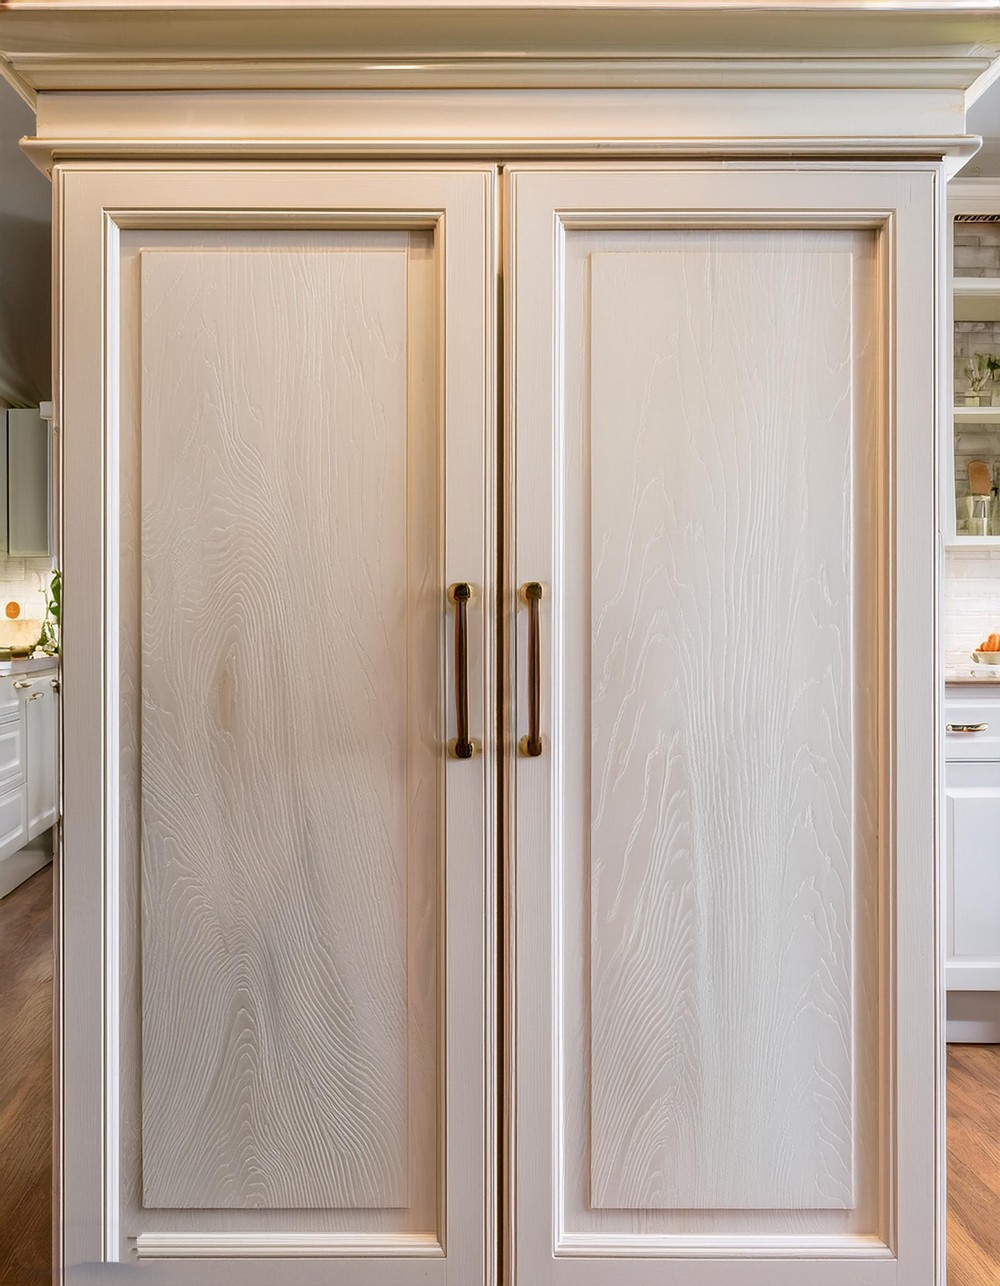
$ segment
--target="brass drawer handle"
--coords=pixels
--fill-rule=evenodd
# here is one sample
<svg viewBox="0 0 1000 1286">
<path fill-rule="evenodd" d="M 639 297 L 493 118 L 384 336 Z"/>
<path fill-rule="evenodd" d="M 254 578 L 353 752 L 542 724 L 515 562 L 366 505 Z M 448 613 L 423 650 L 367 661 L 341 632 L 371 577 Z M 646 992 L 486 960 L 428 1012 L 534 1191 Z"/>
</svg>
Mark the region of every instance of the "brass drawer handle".
<svg viewBox="0 0 1000 1286">
<path fill-rule="evenodd" d="M 539 606 L 543 591 L 539 582 L 528 582 L 521 587 L 521 598 L 529 608 L 528 636 L 528 734 L 520 739 L 520 750 L 527 757 L 540 757 L 543 749 L 540 731 L 540 641 Z"/>
<path fill-rule="evenodd" d="M 946 728 L 947 733 L 978 733 L 988 731 L 989 727 L 988 721 L 974 724 L 959 724 L 947 723 Z"/>
<path fill-rule="evenodd" d="M 28 702 L 32 702 L 41 699 L 45 695 L 43 691 L 39 691 L 27 697 L 26 700 Z"/>
<path fill-rule="evenodd" d="M 14 690 L 22 690 L 32 687 L 34 681 L 26 680 L 15 680 L 12 685 Z"/>
<path fill-rule="evenodd" d="M 450 756 L 460 759 L 471 759 L 475 752 L 475 747 L 469 736 L 468 685 L 467 607 L 472 595 L 469 583 L 459 582 L 449 588 L 448 597 L 455 609 L 455 685 L 457 736 L 448 746 Z"/>
</svg>

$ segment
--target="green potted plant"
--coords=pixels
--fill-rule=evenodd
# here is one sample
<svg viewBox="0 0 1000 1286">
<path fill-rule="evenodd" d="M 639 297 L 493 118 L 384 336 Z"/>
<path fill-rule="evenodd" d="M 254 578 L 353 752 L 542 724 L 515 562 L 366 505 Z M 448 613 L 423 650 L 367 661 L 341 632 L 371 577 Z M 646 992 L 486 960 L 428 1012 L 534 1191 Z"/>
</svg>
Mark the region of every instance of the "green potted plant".
<svg viewBox="0 0 1000 1286">
<path fill-rule="evenodd" d="M 39 644 L 39 649 L 50 655 L 57 655 L 60 649 L 59 638 L 61 615 L 61 570 L 55 569 L 51 576 L 46 603 L 46 615 L 43 622 Z"/>
</svg>

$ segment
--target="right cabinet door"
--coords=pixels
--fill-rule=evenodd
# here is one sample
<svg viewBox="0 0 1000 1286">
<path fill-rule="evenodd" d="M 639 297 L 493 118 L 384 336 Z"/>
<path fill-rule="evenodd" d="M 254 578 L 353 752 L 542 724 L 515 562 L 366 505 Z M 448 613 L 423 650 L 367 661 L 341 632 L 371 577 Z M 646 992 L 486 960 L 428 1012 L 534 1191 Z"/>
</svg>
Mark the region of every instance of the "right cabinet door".
<svg viewBox="0 0 1000 1286">
<path fill-rule="evenodd" d="M 936 171 L 732 168 L 552 169 L 524 165 L 508 175 L 511 273 L 513 544 L 508 591 L 519 606 L 510 657 L 518 737 L 513 739 L 512 1261 L 518 1283 L 818 1286 L 931 1283 L 939 1250 L 935 1228 L 934 669 L 933 665 Z M 530 581 L 542 587 L 536 631 L 517 591 Z"/>
</svg>

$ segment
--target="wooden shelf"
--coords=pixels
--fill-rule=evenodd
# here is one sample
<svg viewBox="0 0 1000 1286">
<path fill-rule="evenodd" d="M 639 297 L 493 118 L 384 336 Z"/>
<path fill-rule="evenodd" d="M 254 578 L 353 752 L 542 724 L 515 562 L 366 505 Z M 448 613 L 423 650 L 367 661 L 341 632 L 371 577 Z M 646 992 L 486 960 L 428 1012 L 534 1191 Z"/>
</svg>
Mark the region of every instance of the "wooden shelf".
<svg viewBox="0 0 1000 1286">
<path fill-rule="evenodd" d="M 1000 405 L 986 407 L 956 406 L 953 412 L 955 424 L 1000 424 Z"/>
<path fill-rule="evenodd" d="M 994 277 L 973 278 L 969 277 L 956 277 L 954 281 L 954 321 L 1000 321 L 1000 278 Z"/>
<path fill-rule="evenodd" d="M 945 550 L 985 550 L 1000 549 L 1000 536 L 969 536 L 957 534 L 945 539 L 944 544 Z"/>
</svg>

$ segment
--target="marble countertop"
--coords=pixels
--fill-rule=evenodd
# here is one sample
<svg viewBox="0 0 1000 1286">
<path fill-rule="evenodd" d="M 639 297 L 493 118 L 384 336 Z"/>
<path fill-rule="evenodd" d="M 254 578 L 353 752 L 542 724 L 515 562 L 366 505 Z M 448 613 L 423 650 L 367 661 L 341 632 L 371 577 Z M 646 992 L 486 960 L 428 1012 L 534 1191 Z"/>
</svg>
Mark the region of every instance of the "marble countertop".
<svg viewBox="0 0 1000 1286">
<path fill-rule="evenodd" d="M 962 685 L 985 685 L 995 686 L 1000 685 L 1000 666 L 992 667 L 975 665 L 971 661 L 965 665 L 951 664 L 945 666 L 945 682 L 949 685 L 957 684 Z"/>
</svg>

